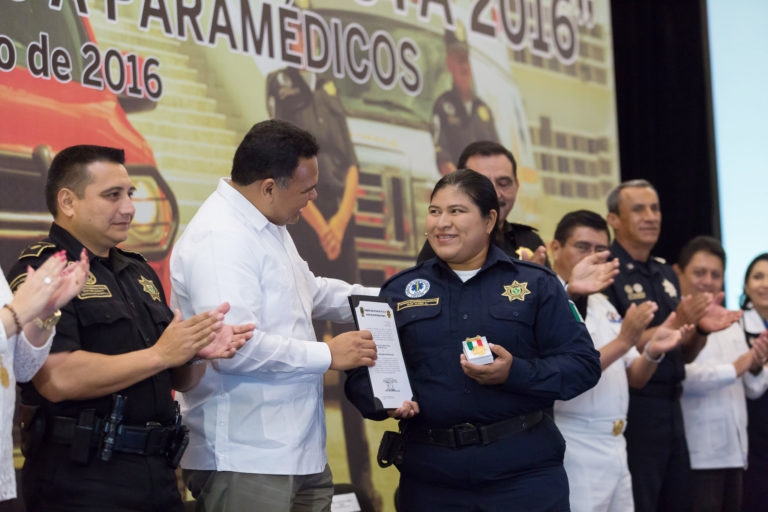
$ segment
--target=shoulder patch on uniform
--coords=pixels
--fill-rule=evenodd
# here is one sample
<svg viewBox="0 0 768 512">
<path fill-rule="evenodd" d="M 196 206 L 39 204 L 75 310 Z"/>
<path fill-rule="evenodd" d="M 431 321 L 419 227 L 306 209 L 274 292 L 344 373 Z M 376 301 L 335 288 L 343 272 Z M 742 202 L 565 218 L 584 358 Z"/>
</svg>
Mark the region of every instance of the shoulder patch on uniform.
<svg viewBox="0 0 768 512">
<path fill-rule="evenodd" d="M 88 276 L 82 290 L 77 296 L 77 298 L 83 300 L 97 298 L 109 298 L 113 296 L 107 285 L 97 283 L 97 278 L 90 270 Z"/>
<path fill-rule="evenodd" d="M 403 270 L 393 275 L 384 282 L 381 286 L 381 288 L 385 288 L 388 284 L 392 282 L 398 278 L 422 267 L 425 262 L 430 260 L 429 259 L 418 263 L 414 266 Z"/>
<path fill-rule="evenodd" d="M 134 259 L 141 260 L 139 261 L 147 262 L 146 258 L 141 254 L 140 253 L 124 249 L 117 247 L 116 249 L 121 253 Z"/>
<path fill-rule="evenodd" d="M 659 263 L 664 264 L 668 263 L 667 262 L 666 259 L 662 258 L 663 257 L 658 257 L 654 256 L 653 259 Z"/>
<path fill-rule="evenodd" d="M 38 257 L 45 252 L 56 248 L 55 244 L 48 242 L 37 242 L 25 248 L 21 253 L 18 259 L 20 260 L 26 258 L 34 257 Z"/>
</svg>

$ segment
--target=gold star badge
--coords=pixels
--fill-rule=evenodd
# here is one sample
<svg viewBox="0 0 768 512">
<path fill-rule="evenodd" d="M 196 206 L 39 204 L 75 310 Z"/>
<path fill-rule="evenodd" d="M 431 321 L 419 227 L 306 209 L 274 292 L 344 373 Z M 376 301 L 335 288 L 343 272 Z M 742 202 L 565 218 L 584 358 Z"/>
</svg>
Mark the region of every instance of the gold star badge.
<svg viewBox="0 0 768 512">
<path fill-rule="evenodd" d="M 504 286 L 504 292 L 500 295 L 507 297 L 510 302 L 517 300 L 524 301 L 527 294 L 532 293 L 527 289 L 528 282 L 519 283 L 516 279 L 512 284 Z"/>
<path fill-rule="evenodd" d="M 153 300 L 157 301 L 161 301 L 160 297 L 160 293 L 153 281 L 146 278 L 143 275 L 137 282 L 143 287 L 143 291 L 149 294 Z"/>
</svg>

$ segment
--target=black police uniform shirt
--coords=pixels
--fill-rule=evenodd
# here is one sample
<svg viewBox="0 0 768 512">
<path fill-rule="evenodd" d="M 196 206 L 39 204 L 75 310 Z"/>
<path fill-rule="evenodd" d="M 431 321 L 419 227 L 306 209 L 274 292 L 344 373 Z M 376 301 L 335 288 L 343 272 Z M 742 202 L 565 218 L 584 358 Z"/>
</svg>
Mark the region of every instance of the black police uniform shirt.
<svg viewBox="0 0 768 512">
<path fill-rule="evenodd" d="M 89 252 L 90 270 L 83 291 L 61 309 L 62 314 L 52 344 L 51 353 L 68 352 L 79 350 L 108 355 L 116 355 L 152 347 L 174 316 L 167 306 L 159 278 L 141 255 L 113 247 L 106 258 L 98 257 Z M 117 392 L 127 397 L 123 419 L 124 424 L 141 426 L 150 421 L 166 424 L 172 423 L 174 416 L 170 370 L 165 370 Z M 66 230 L 53 223 L 46 239 L 26 248 L 8 274 L 8 280 L 14 290 L 25 280 L 28 266 L 37 268 L 56 252 L 63 249 L 69 261 L 77 261 L 84 246 Z M 112 409 L 112 395 L 93 399 L 64 401 L 56 403 L 49 402 L 38 393 L 31 382 L 22 385 L 22 400 L 25 404 L 42 406 L 49 416 L 78 417 L 81 410 L 95 408 L 97 417 L 105 418 Z"/>
<path fill-rule="evenodd" d="M 438 97 L 433 108 L 433 136 L 438 167 L 445 162 L 457 162 L 464 148 L 471 143 L 481 140 L 499 142 L 491 110 L 481 99 L 474 95 L 471 101 L 471 108 L 468 112 L 457 89 L 453 88 Z"/>
<path fill-rule="evenodd" d="M 620 261 L 619 274 L 615 276 L 613 284 L 603 291 L 620 315 L 624 316 L 631 304 L 640 304 L 649 300 L 656 302 L 659 307 L 648 327 L 659 326 L 676 309 L 680 299 L 680 291 L 678 279 L 673 269 L 660 258 L 650 257 L 647 262 L 635 261 L 618 242 L 614 241 L 610 249 L 611 255 Z M 680 346 L 667 353 L 644 389 L 631 389 L 632 393 L 641 395 L 655 392 L 655 386 L 678 386 L 685 377 L 684 359 Z"/>
<path fill-rule="evenodd" d="M 543 241 L 537 233 L 537 229 L 523 224 L 504 222 L 496 240 L 497 246 L 506 254 L 514 259 L 521 259 L 522 251 L 528 250 L 532 253 L 540 246 L 544 245 Z M 417 264 L 436 256 L 434 251 L 428 241 L 425 242 L 417 258 Z M 549 267 L 549 262 L 545 260 L 545 266 Z"/>
<path fill-rule="evenodd" d="M 317 197 L 313 202 L 325 219 L 329 220 L 338 210 L 345 191 L 349 167 L 358 165 L 348 127 L 346 112 L 338 96 L 334 82 L 317 75 L 314 90 L 310 88 L 300 71 L 294 68 L 286 68 L 272 73 L 267 78 L 267 106 L 270 117 L 290 122 L 312 133 L 317 139 L 320 149 L 317 156 L 319 171 Z M 357 259 L 353 233 L 355 228 L 354 214 L 348 224 L 343 240 L 339 257 L 334 260 L 329 260 L 320 245 L 317 233 L 303 218 L 288 228 L 300 254 L 306 259 L 313 273 L 327 277 L 334 277 L 350 282 L 358 282 Z"/>
<path fill-rule="evenodd" d="M 395 312 L 395 318 L 411 383 L 420 411 L 410 422 L 425 428 L 443 428 L 466 422 L 487 424 L 551 407 L 555 399 L 567 400 L 594 386 L 601 375 L 599 356 L 582 321 L 574 314 L 562 286 L 553 273 L 541 266 L 522 261 L 513 261 L 493 244 L 479 273 L 464 283 L 441 259 L 433 258 L 391 277 L 381 288 L 381 296 L 388 298 Z M 507 381 L 500 385 L 484 386 L 464 374 L 460 362 L 463 339 L 484 335 L 488 342 L 504 346 L 514 357 Z M 365 417 L 384 420 L 387 413 L 375 410 L 366 368 L 350 371 L 345 387 L 346 394 Z"/>
</svg>

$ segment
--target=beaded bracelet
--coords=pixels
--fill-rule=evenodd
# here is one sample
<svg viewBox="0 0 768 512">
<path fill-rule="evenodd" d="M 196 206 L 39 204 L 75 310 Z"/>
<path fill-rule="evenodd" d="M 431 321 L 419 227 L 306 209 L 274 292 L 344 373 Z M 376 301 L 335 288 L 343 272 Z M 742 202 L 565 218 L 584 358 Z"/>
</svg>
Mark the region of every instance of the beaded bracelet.
<svg viewBox="0 0 768 512">
<path fill-rule="evenodd" d="M 7 308 L 11 314 L 15 324 L 16 325 L 17 333 L 21 333 L 22 331 L 22 326 L 19 319 L 18 315 L 14 308 L 9 304 L 5 304 L 2 308 Z"/>
</svg>

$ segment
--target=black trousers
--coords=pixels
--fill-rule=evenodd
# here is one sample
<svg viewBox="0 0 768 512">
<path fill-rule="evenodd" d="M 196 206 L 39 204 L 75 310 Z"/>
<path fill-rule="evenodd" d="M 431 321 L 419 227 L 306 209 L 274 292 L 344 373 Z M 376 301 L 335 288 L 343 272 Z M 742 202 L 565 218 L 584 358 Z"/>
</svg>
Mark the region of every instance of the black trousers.
<svg viewBox="0 0 768 512">
<path fill-rule="evenodd" d="M 688 512 L 691 508 L 690 481 L 690 463 L 679 399 L 648 397 L 631 393 L 628 414 L 628 424 L 625 434 L 627 442 L 628 464 L 632 476 L 633 492 L 636 512 Z"/>
<path fill-rule="evenodd" d="M 120 512 L 137 511 L 158 512 L 183 512 L 184 508 L 179 491 L 175 473 L 163 456 L 149 456 L 115 453 L 110 461 L 105 462 L 95 457 L 86 465 L 69 460 L 69 445 L 44 444 L 34 456 L 26 460 L 22 472 L 22 490 L 28 512 L 92 512 L 101 511 Z"/>
<path fill-rule="evenodd" d="M 693 512 L 742 512 L 742 493 L 744 468 L 720 468 L 719 469 L 693 470 L 691 472 Z"/>
</svg>

